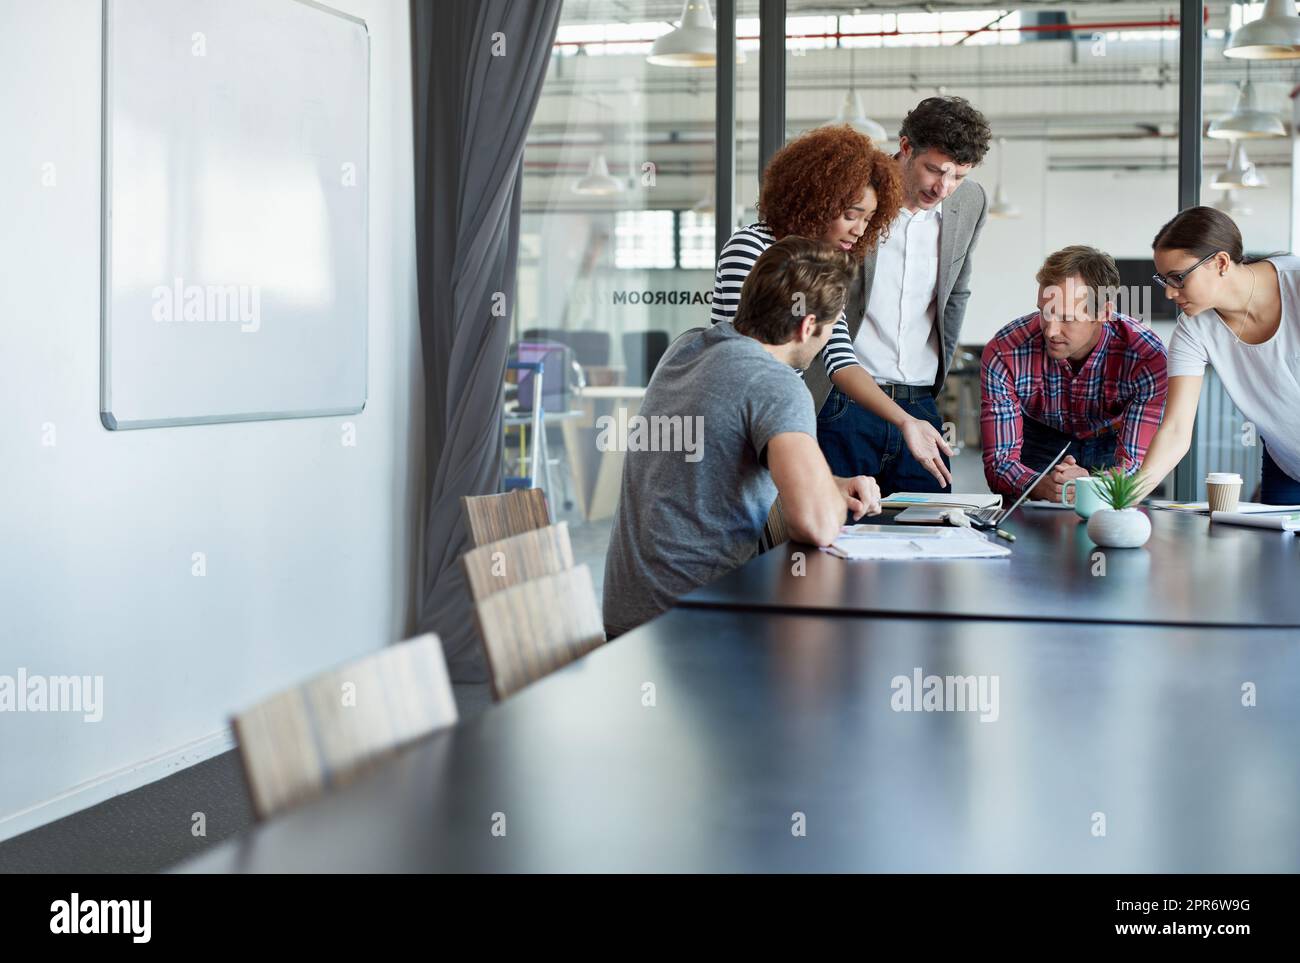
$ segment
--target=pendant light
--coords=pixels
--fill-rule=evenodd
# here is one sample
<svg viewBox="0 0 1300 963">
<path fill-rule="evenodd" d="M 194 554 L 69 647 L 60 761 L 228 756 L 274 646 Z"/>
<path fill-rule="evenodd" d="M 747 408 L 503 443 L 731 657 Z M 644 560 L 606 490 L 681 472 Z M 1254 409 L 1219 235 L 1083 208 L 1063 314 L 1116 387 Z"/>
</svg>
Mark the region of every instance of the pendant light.
<svg viewBox="0 0 1300 963">
<path fill-rule="evenodd" d="M 888 134 L 883 125 L 866 115 L 861 97 L 855 88 L 856 72 L 856 48 L 850 48 L 850 84 L 837 114 L 828 124 L 835 125 L 848 125 L 855 130 L 871 139 L 878 148 L 889 139 Z"/>
<path fill-rule="evenodd" d="M 649 63 L 663 66 L 712 67 L 716 65 L 717 34 L 708 0 L 685 0 L 679 25 L 656 40 L 647 59 Z"/>
<path fill-rule="evenodd" d="M 1228 140 L 1285 137 L 1288 132 L 1279 115 L 1258 108 L 1253 84 L 1248 78 L 1241 85 L 1236 104 L 1231 112 L 1211 122 L 1206 135 L 1211 138 Z"/>
<path fill-rule="evenodd" d="M 1234 142 L 1231 149 L 1227 166 L 1214 177 L 1210 187 L 1221 190 L 1262 188 L 1267 186 L 1267 179 L 1257 171 L 1255 164 L 1249 161 L 1244 146 L 1241 142 Z"/>
<path fill-rule="evenodd" d="M 1232 32 L 1223 50 L 1224 57 L 1247 59 L 1300 59 L 1300 18 L 1296 14 L 1294 0 L 1266 0 L 1261 17 L 1249 23 L 1245 23 Z"/>
<path fill-rule="evenodd" d="M 586 175 L 575 182 L 572 188 L 573 192 L 585 195 L 606 196 L 623 192 L 625 188 L 623 182 L 610 175 L 604 153 L 598 153 L 591 158 Z"/>
<path fill-rule="evenodd" d="M 878 146 L 889 138 L 883 125 L 866 116 L 860 94 L 854 88 L 846 92 L 839 111 L 829 123 L 833 125 L 847 124 L 860 133 L 868 137 Z"/>
</svg>

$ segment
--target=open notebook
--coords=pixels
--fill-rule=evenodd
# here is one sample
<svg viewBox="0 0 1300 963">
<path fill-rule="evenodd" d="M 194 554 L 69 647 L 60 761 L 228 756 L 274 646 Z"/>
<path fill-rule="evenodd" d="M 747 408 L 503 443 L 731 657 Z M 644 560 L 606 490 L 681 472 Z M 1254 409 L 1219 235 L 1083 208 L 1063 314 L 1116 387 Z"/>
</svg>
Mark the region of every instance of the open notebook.
<svg viewBox="0 0 1300 963">
<path fill-rule="evenodd" d="M 974 510 L 1001 507 L 1003 500 L 1001 495 L 986 493 L 931 493 L 897 492 L 882 499 L 881 503 L 883 508 L 906 508 L 917 506 L 944 508 L 960 508 Z"/>
</svg>

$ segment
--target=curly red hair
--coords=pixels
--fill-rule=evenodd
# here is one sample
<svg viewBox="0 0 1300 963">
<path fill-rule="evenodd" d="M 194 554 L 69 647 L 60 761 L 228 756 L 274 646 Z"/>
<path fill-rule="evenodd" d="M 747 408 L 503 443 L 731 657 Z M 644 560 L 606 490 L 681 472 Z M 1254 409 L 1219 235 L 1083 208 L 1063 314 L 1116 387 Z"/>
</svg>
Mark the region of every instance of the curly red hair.
<svg viewBox="0 0 1300 963">
<path fill-rule="evenodd" d="M 876 147 L 870 139 L 847 125 L 818 127 L 789 142 L 772 157 L 764 172 L 757 212 L 778 240 L 792 234 L 820 240 L 832 222 L 858 201 L 869 185 L 876 192 L 877 206 L 865 232 L 848 254 L 858 263 L 886 235 L 902 204 L 902 186 L 894 160 Z"/>
</svg>

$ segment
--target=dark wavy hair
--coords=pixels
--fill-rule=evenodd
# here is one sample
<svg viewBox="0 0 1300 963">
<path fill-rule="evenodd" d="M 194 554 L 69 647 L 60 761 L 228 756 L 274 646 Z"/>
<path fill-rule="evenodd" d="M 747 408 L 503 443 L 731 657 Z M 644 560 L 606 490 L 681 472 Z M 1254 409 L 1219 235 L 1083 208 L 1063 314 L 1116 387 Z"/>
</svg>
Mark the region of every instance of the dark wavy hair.
<svg viewBox="0 0 1300 963">
<path fill-rule="evenodd" d="M 862 236 L 848 253 L 856 264 L 885 236 L 902 203 L 902 186 L 893 158 L 878 149 L 869 138 L 847 125 L 818 127 L 790 141 L 773 156 L 765 169 L 757 211 L 777 239 L 792 235 L 821 239 L 831 222 L 857 203 L 869 185 L 877 195 L 877 208 Z"/>
<path fill-rule="evenodd" d="M 982 113 L 963 98 L 952 96 L 937 96 L 924 99 L 906 115 L 899 132 L 900 138 L 906 137 L 917 154 L 929 149 L 936 149 L 951 157 L 958 165 L 979 165 L 989 149 L 991 129 Z"/>
</svg>

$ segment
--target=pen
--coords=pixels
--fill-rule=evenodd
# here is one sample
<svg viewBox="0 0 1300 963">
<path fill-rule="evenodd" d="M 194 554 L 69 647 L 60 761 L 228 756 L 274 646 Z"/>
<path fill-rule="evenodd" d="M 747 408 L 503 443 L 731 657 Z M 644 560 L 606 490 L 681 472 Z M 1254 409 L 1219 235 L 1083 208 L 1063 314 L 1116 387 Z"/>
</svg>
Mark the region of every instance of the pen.
<svg viewBox="0 0 1300 963">
<path fill-rule="evenodd" d="M 1009 542 L 1013 542 L 1016 541 L 1016 537 L 1011 533 L 998 528 L 993 531 L 999 537 Z"/>
</svg>

